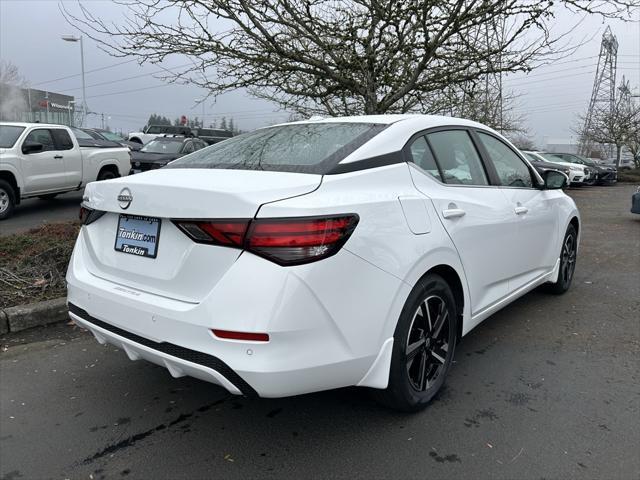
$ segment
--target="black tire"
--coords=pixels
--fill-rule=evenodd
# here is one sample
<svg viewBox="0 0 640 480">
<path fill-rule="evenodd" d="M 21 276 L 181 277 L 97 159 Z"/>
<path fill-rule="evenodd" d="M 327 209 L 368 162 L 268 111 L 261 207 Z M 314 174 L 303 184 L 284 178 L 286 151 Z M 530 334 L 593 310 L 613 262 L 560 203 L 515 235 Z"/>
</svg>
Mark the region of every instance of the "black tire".
<svg viewBox="0 0 640 480">
<path fill-rule="evenodd" d="M 569 290 L 573 279 L 577 257 L 577 233 L 574 226 L 570 224 L 567 229 L 562 243 L 560 255 L 560 264 L 558 276 L 556 282 L 546 284 L 546 290 L 550 293 L 559 295 L 564 293 Z"/>
<path fill-rule="evenodd" d="M 414 412 L 425 408 L 442 387 L 454 355 L 457 337 L 457 310 L 453 294 L 450 287 L 442 277 L 434 274 L 427 274 L 416 285 L 409 296 L 401 313 L 395 332 L 388 388 L 384 390 L 372 391 L 378 401 L 393 409 L 408 412 Z M 441 318 L 442 322 L 438 330 L 438 323 Z M 426 315 L 425 305 L 430 314 Z"/>
<path fill-rule="evenodd" d="M 39 199 L 47 201 L 52 200 L 59 194 L 56 193 L 52 193 L 54 194 L 49 194 L 38 196 Z"/>
<path fill-rule="evenodd" d="M 101 181 L 106 180 L 117 178 L 117 176 L 112 170 L 108 169 L 104 169 L 99 172 L 98 178 L 97 176 L 97 181 Z"/>
<path fill-rule="evenodd" d="M 0 221 L 11 217 L 14 211 L 16 202 L 16 193 L 13 188 L 9 183 L 4 180 L 0 179 Z"/>
</svg>

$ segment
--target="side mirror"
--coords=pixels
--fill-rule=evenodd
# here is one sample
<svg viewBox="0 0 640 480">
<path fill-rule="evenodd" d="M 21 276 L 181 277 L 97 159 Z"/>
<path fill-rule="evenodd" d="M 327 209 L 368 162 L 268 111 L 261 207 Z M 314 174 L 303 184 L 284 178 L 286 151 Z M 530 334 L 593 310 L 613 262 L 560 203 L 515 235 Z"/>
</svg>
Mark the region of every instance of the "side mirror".
<svg viewBox="0 0 640 480">
<path fill-rule="evenodd" d="M 42 143 L 34 142 L 28 141 L 30 142 L 25 142 L 22 147 L 22 153 L 25 154 L 29 154 L 34 153 L 41 152 L 44 150 L 44 146 Z"/>
<path fill-rule="evenodd" d="M 543 177 L 544 181 L 544 189 L 561 189 L 568 185 L 568 180 L 567 176 L 563 173 L 559 171 L 553 170 L 549 170 L 544 173 Z"/>
</svg>

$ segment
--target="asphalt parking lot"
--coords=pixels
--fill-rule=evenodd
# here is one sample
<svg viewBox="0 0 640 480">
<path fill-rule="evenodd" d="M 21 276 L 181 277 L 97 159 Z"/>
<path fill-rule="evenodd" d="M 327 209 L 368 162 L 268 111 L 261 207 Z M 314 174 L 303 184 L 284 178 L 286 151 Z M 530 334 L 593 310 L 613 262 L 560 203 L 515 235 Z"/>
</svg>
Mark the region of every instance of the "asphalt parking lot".
<svg viewBox="0 0 640 480">
<path fill-rule="evenodd" d="M 362 389 L 351 388 L 285 399 L 251 400 L 231 396 L 216 386 L 188 378 L 173 379 L 165 369 L 144 362 L 130 362 L 122 351 L 98 345 L 88 333 L 64 324 L 0 338 L 0 475 L 1 479 L 66 478 L 190 478 L 312 478 L 617 479 L 640 479 L 640 215 L 629 214 L 632 185 L 571 190 L 583 217 L 582 243 L 572 290 L 558 298 L 536 290 L 490 318 L 464 338 L 456 353 L 456 360 L 444 390 L 426 411 L 409 416 L 379 408 Z"/>
<path fill-rule="evenodd" d="M 41 200 L 37 198 L 23 200 L 16 208 L 14 216 L 0 223 L 0 236 L 21 233 L 48 223 L 74 220 L 78 219 L 80 205 L 82 198 L 83 191 L 78 191 L 60 195 L 51 200 Z"/>
</svg>

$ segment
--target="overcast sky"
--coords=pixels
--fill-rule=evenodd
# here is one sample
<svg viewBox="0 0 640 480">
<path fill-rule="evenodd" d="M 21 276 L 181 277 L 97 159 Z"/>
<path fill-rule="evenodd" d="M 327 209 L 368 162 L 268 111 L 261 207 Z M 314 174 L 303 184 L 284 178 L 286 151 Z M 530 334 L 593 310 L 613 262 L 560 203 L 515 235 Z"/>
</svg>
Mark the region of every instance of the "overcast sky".
<svg viewBox="0 0 640 480">
<path fill-rule="evenodd" d="M 569 57 L 559 60 L 556 64 L 539 68 L 528 75 L 521 74 L 509 76 L 503 84 L 519 95 L 518 110 L 525 114 L 526 124 L 533 138 L 542 143 L 549 138 L 570 138 L 577 114 L 587 108 L 592 89 L 602 33 L 608 23 L 619 40 L 618 77 L 626 76 L 637 95 L 640 91 L 640 13 L 633 22 L 610 21 L 605 24 L 600 17 L 588 17 L 571 33 L 575 42 L 593 38 Z M 59 35 L 77 33 L 60 14 L 57 0 L 0 0 L 0 57 L 17 65 L 32 87 L 81 97 L 80 56 L 79 45 L 62 41 Z M 165 84 L 151 75 L 159 67 L 150 65 L 142 67 L 125 59 L 114 58 L 99 50 L 91 40 L 85 42 L 85 62 L 88 106 L 92 111 L 103 112 L 111 127 L 119 130 L 132 131 L 142 127 L 152 112 L 174 118 L 183 114 L 189 117 L 202 116 L 202 106 L 195 106 L 195 100 L 206 92 L 196 87 Z M 233 117 L 240 128 L 247 130 L 288 119 L 288 113 L 265 101 L 251 98 L 241 92 L 232 92 L 206 102 L 205 117 L 207 123 L 222 116 Z M 118 19 L 123 8 L 106 0 L 84 1 L 93 13 L 111 19 Z M 556 27 L 560 30 L 568 28 L 581 19 L 577 15 L 561 14 Z M 92 126 L 100 126 L 100 116 L 90 116 L 86 122 Z M 52 81 L 70 75 L 76 76 L 62 80 Z M 165 66 L 169 68 L 173 65 L 169 60 Z M 70 1 L 71 10 L 77 7 Z"/>
</svg>

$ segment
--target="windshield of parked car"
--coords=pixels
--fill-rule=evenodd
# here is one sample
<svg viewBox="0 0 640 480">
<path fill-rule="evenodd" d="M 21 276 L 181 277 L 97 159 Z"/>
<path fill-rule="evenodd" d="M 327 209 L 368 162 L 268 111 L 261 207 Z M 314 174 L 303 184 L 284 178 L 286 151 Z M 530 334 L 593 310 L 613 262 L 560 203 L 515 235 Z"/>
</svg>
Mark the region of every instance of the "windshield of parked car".
<svg viewBox="0 0 640 480">
<path fill-rule="evenodd" d="M 71 130 L 78 140 L 83 139 L 93 140 L 95 138 L 83 130 L 77 128 L 71 127 Z"/>
<path fill-rule="evenodd" d="M 386 125 L 366 123 L 328 122 L 325 123 L 291 124 L 266 128 L 231 138 L 196 152 L 170 164 L 169 168 L 201 168 L 281 171 L 323 174 L 327 173 L 348 155 L 384 129 Z"/>
<path fill-rule="evenodd" d="M 183 143 L 182 141 L 168 141 L 152 140 L 143 147 L 141 148 L 140 152 L 153 153 L 171 154 L 180 153 Z"/>
<path fill-rule="evenodd" d="M 20 135 L 25 129 L 25 127 L 4 125 L 0 125 L 0 148 L 12 148 L 16 142 Z"/>
<path fill-rule="evenodd" d="M 100 131 L 100 134 L 107 139 L 112 141 L 119 142 L 123 141 L 124 139 L 119 135 L 115 133 L 107 131 Z"/>
</svg>

